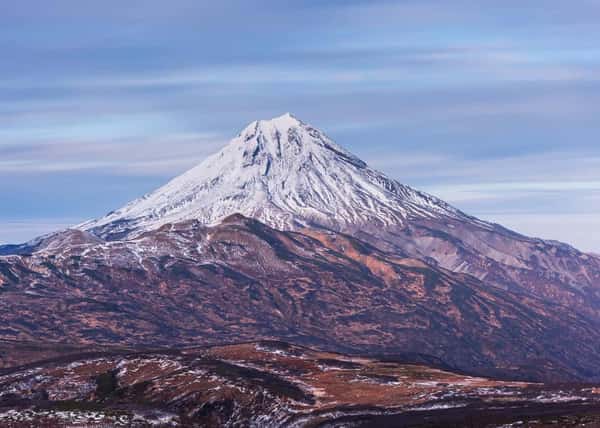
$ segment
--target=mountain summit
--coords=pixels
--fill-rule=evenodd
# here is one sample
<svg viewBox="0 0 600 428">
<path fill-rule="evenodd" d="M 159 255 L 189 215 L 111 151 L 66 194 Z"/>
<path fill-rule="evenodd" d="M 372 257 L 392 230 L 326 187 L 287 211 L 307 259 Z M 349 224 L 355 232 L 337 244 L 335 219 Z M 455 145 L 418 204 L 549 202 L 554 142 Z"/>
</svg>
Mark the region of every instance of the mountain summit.
<svg viewBox="0 0 600 428">
<path fill-rule="evenodd" d="M 253 218 L 279 230 L 298 230 L 308 227 L 322 227 L 350 234 L 388 252 L 410 256 L 458 273 L 469 274 L 501 288 L 528 293 L 576 308 L 600 320 L 600 258 L 580 252 L 568 245 L 524 236 L 497 225 L 466 215 L 441 200 L 402 184 L 371 168 L 364 162 L 334 142 L 322 132 L 288 113 L 272 119 L 255 121 L 247 126 L 220 151 L 159 189 L 99 219 L 82 224 L 78 227 L 106 240 L 130 239 L 167 224 L 193 220 L 205 225 L 216 225 L 230 215 L 240 214 Z"/>
<path fill-rule="evenodd" d="M 242 341 L 271 338 L 353 352 L 425 354 L 454 367 L 488 375 L 520 376 L 553 380 L 600 379 L 600 259 L 558 242 L 530 238 L 465 214 L 438 199 L 401 184 L 376 171 L 312 127 L 288 114 L 270 120 L 253 122 L 220 151 L 161 188 L 100 219 L 17 246 L 0 249 L 0 340 L 40 339 L 91 343 L 171 345 Z"/>
<path fill-rule="evenodd" d="M 460 218 L 465 216 L 438 199 L 399 183 L 372 169 L 364 162 L 334 142 L 319 130 L 288 113 L 270 120 L 254 121 L 247 126 L 219 152 L 209 157 L 197 166 L 153 192 L 96 221 L 86 223 L 81 227 L 108 238 L 118 238 L 157 228 L 164 224 L 193 219 L 208 225 L 216 224 L 229 215 L 239 213 L 260 220 L 280 229 L 294 229 L 299 226 L 319 225 L 341 230 L 351 229 L 361 225 L 380 226 L 401 225 L 409 218 L 429 218 L 443 216 Z"/>
</svg>

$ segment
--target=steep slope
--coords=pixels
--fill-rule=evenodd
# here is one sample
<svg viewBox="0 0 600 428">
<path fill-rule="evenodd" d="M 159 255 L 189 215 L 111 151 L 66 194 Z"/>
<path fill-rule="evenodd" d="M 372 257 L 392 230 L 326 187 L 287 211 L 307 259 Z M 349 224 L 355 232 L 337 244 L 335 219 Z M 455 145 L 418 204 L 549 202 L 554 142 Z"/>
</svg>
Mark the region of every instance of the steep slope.
<svg viewBox="0 0 600 428">
<path fill-rule="evenodd" d="M 79 226 L 109 240 L 132 237 L 167 223 L 194 219 L 206 225 L 216 224 L 228 215 L 239 213 L 257 219 L 278 229 L 297 230 L 303 227 L 318 226 L 351 234 L 389 251 L 404 253 L 453 271 L 470 274 L 502 288 L 533 293 L 539 297 L 571 306 L 591 317 L 600 320 L 600 258 L 580 252 L 565 244 L 526 237 L 467 215 L 436 198 L 399 183 L 374 170 L 331 140 L 318 130 L 288 114 L 274 119 L 251 123 L 221 151 L 159 189 L 100 219 Z"/>
<path fill-rule="evenodd" d="M 0 256 L 0 339 L 131 345 L 147 344 L 158 345 L 192 344 L 276 338 L 348 352 L 404 355 L 427 354 L 457 368 L 477 373 L 523 378 L 564 380 L 600 378 L 600 331 L 599 326 L 567 307 L 540 300 L 531 295 L 500 290 L 475 278 L 432 267 L 400 254 L 390 255 L 347 235 L 330 231 L 304 228 L 303 233 L 278 231 L 252 219 L 234 214 L 219 225 L 207 228 L 196 221 L 168 224 L 128 240 L 98 242 L 79 231 L 68 231 L 53 237 L 31 255 Z"/>
<path fill-rule="evenodd" d="M 110 239 L 127 235 L 132 236 L 168 223 L 194 219 L 208 225 L 213 224 L 234 213 L 239 213 L 259 220 L 280 229 L 291 229 L 303 225 L 324 225 L 338 230 L 365 224 L 381 226 L 403 224 L 408 217 L 431 218 L 445 216 L 467 219 L 464 215 L 437 199 L 398 183 L 371 169 L 363 162 L 332 141 L 318 130 L 288 114 L 268 121 L 257 121 L 250 124 L 223 149 L 194 168 L 153 192 L 98 220 L 86 223 L 80 227 Z"/>
</svg>

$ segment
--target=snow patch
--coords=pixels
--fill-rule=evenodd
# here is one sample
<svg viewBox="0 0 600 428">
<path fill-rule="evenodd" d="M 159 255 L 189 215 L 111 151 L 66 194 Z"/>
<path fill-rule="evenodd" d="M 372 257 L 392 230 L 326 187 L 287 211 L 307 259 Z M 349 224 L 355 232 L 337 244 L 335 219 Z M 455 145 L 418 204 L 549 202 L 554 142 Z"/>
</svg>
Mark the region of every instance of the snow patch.
<svg viewBox="0 0 600 428">
<path fill-rule="evenodd" d="M 462 218 L 462 214 L 441 200 L 403 185 L 372 169 L 364 162 L 331 140 L 324 133 L 288 114 L 276 118 L 252 122 L 222 150 L 150 194 L 136 200 L 102 218 L 81 224 L 78 228 L 92 231 L 102 236 L 119 233 L 134 237 L 145 231 L 155 229 L 165 224 L 195 219 L 206 225 L 215 225 L 230 215 L 238 213 L 254 218 L 278 229 L 293 230 L 302 225 L 318 224 L 342 230 L 346 227 L 368 224 L 374 226 L 401 225 L 409 218 Z"/>
</svg>

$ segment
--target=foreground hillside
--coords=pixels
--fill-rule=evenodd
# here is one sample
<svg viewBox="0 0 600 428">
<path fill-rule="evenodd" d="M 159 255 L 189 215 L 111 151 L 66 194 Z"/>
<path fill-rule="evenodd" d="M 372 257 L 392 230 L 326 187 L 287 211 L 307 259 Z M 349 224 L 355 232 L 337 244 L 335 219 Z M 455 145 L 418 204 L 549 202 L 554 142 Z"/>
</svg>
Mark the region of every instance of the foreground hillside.
<svg viewBox="0 0 600 428">
<path fill-rule="evenodd" d="M 0 402 L 0 426 L 247 426 L 519 426 L 578 426 L 598 422 L 597 386 L 577 382 L 600 382 L 600 259 L 561 243 L 527 237 L 469 215 L 432 196 L 406 186 L 373 169 L 313 127 L 288 114 L 271 120 L 253 122 L 218 153 L 159 189 L 98 219 L 21 244 L 0 247 Z"/>
<path fill-rule="evenodd" d="M 318 351 L 281 342 L 264 341 L 255 343 L 164 351 L 122 352 L 70 355 L 27 366 L 0 370 L 0 425 L 7 427 L 158 426 L 213 427 L 254 426 L 287 427 L 396 426 L 478 426 L 495 427 L 512 423 L 527 422 L 536 427 L 578 426 L 600 420 L 600 389 L 591 385 L 551 385 L 500 381 L 458 374 L 426 366 Z"/>
<path fill-rule="evenodd" d="M 440 361 L 451 367 L 484 375 L 500 375 L 516 379 L 567 381 L 600 377 L 600 330 L 598 325 L 564 306 L 544 301 L 529 295 L 502 290 L 469 276 L 453 273 L 396 253 L 391 255 L 346 235 L 319 229 L 304 229 L 303 233 L 279 231 L 237 214 L 216 227 L 205 227 L 194 221 L 168 225 L 130 240 L 107 242 L 85 232 L 70 231 L 47 238 L 33 254 L 0 257 L 0 339 L 23 341 L 67 341 L 80 344 L 169 346 L 193 343 L 222 343 L 274 338 L 351 353 L 413 356 L 418 359 Z"/>
</svg>

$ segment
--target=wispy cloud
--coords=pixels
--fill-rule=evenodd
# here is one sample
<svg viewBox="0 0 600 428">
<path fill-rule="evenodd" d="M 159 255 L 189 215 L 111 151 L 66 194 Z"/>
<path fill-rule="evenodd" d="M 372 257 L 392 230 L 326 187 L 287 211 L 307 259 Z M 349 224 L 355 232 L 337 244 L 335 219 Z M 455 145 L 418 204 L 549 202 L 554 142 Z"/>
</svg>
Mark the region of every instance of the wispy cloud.
<svg viewBox="0 0 600 428">
<path fill-rule="evenodd" d="M 27 145 L 23 143 L 17 146 L 0 147 L 0 174 L 22 175 L 26 174 L 92 170 L 106 174 L 135 175 L 171 175 L 182 171 L 193 166 L 206 156 L 218 150 L 224 143 L 223 138 L 212 133 L 201 133 L 199 134 L 175 134 L 152 137 L 126 138 L 111 140 L 89 141 L 68 140 L 60 142 L 38 141 Z"/>
<path fill-rule="evenodd" d="M 298 2 L 225 0 L 220 2 L 176 1 L 145 1 L 88 3 L 72 0 L 43 3 L 25 0 L 3 4 L 0 20 L 0 158 L 0 218 L 28 217 L 79 217 L 104 213 L 193 165 L 218 148 L 248 122 L 290 111 L 319 127 L 354 152 L 401 181 L 428 190 L 478 215 L 586 215 L 599 210 L 597 184 L 600 179 L 599 125 L 600 105 L 600 4 L 596 1 L 565 2 L 561 0 L 484 2 L 473 0 L 442 2 L 435 0 L 331 0 Z M 574 238 L 581 247 L 590 247 L 592 240 L 581 234 Z M 557 228 L 547 223 L 549 238 Z M 13 226 L 17 237 L 26 227 Z"/>
<path fill-rule="evenodd" d="M 256 64 L 251 61 L 247 64 L 233 65 L 205 65 L 201 67 L 172 68 L 142 73 L 138 71 L 125 73 L 117 72 L 93 76 L 83 75 L 59 76 L 50 80 L 25 77 L 8 78 L 0 82 L 0 88 L 20 88 L 24 89 L 47 88 L 57 88 L 79 90 L 157 88 L 235 84 L 239 85 L 306 84 L 314 85 L 331 84 L 339 85 L 388 83 L 393 84 L 414 82 L 419 84 L 456 85 L 470 79 L 472 83 L 515 82 L 546 81 L 551 82 L 600 81 L 600 63 L 562 63 L 560 57 L 553 61 L 542 58 L 545 53 L 527 52 L 517 49 L 496 49 L 484 47 L 452 47 L 412 51 L 401 49 L 367 51 L 363 50 L 340 52 L 328 55 L 313 56 L 306 52 L 286 51 L 270 59 L 270 63 Z M 600 52 L 595 50 L 583 54 L 600 58 Z M 363 58 L 375 59 L 374 63 L 362 63 Z"/>
<path fill-rule="evenodd" d="M 579 250 L 597 253 L 600 246 L 600 235 L 592 232 L 600 229 L 600 217 L 596 213 L 590 214 L 578 214 L 570 213 L 566 214 L 538 213 L 525 214 L 521 213 L 513 214 L 487 214 L 480 216 L 484 219 L 498 223 L 526 235 L 546 239 L 551 239 L 578 245 Z"/>
<path fill-rule="evenodd" d="M 29 239 L 69 227 L 78 223 L 79 219 L 70 218 L 50 219 L 37 218 L 29 220 L 4 220 L 0 221 L 0 245 L 12 243 L 22 243 Z"/>
</svg>

